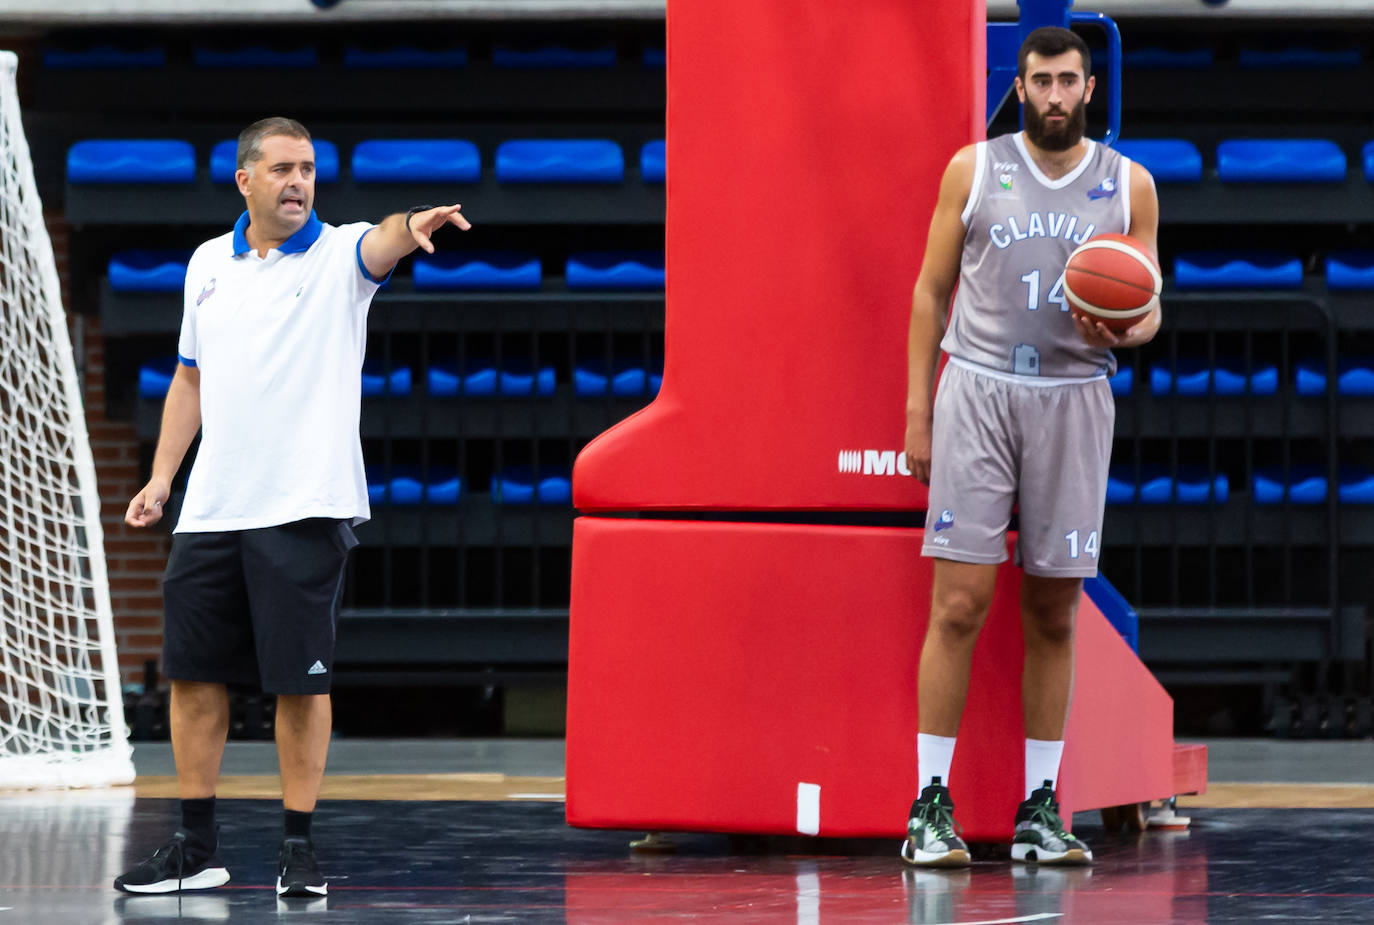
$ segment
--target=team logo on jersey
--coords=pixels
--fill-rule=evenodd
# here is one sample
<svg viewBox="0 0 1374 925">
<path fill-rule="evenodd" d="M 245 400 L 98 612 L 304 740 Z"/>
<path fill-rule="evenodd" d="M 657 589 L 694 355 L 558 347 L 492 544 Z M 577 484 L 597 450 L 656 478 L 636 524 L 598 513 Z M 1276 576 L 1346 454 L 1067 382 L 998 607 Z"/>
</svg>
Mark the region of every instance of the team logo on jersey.
<svg viewBox="0 0 1374 925">
<path fill-rule="evenodd" d="M 1005 191 L 1011 191 L 1013 183 L 1013 176 L 1009 173 L 1003 173 L 999 175 L 998 180 L 1001 189 Z"/>
<path fill-rule="evenodd" d="M 1087 195 L 1090 200 L 1094 200 L 1113 197 L 1117 191 L 1117 185 L 1113 178 L 1108 177 L 1103 179 L 1097 187 L 1087 192 Z"/>
<path fill-rule="evenodd" d="M 933 526 L 933 530 L 938 533 L 953 526 L 954 522 L 954 514 L 951 510 L 945 509 L 940 514 L 938 519 Z"/>
<path fill-rule="evenodd" d="M 211 278 L 205 285 L 196 299 L 196 306 L 198 307 L 215 292 L 216 278 Z"/>
</svg>

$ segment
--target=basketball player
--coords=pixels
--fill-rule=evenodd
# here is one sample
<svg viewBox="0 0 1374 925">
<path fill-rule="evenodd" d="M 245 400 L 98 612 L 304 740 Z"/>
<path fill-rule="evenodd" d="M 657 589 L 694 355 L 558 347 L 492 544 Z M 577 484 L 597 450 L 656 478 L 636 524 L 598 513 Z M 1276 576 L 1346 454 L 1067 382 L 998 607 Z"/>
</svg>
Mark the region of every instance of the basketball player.
<svg viewBox="0 0 1374 925">
<path fill-rule="evenodd" d="M 314 854 L 311 824 L 327 756 L 332 720 L 329 692 L 344 566 L 355 539 L 351 528 L 370 516 L 359 433 L 362 364 L 370 301 L 399 260 L 419 246 L 432 253 L 431 235 L 446 224 L 470 228 L 457 206 L 420 206 L 380 222 L 331 226 L 314 214 L 315 158 L 309 131 L 293 119 L 269 118 L 247 127 L 238 138 L 236 182 L 247 206 L 233 229 L 199 246 L 187 266 L 178 366 L 168 393 L 150 481 L 130 502 L 125 520 L 136 528 L 160 521 L 173 477 L 198 430 L 202 437 L 173 539 L 164 582 L 164 672 L 171 680 L 171 733 L 181 799 L 182 826 L 164 846 L 115 881 L 116 888 L 137 894 L 215 888 L 230 879 L 219 855 L 214 797 L 230 719 L 226 684 L 252 685 L 277 695 L 276 732 L 285 814 L 276 888 L 279 895 L 317 897 L 328 891 Z"/>
<path fill-rule="evenodd" d="M 1091 863 L 1090 848 L 1065 830 L 1054 795 L 1073 680 L 1074 625 L 1083 578 L 1096 574 L 1115 409 L 1107 378 L 1116 370 L 1112 348 L 1135 347 L 1152 339 L 1161 323 L 1157 308 L 1121 335 L 1070 314 L 1061 277 L 1069 254 L 1089 237 L 1106 232 L 1128 233 L 1155 254 L 1158 208 L 1152 176 L 1141 166 L 1084 137 L 1085 108 L 1093 89 L 1088 48 L 1072 31 L 1048 26 L 1031 32 L 1019 52 L 1016 92 L 1024 107 L 1025 131 L 965 147 L 953 157 L 944 174 L 914 295 L 909 340 L 909 380 L 905 450 L 912 474 L 931 485 L 923 554 L 935 558 L 931 613 L 920 661 L 918 763 L 920 794 L 911 807 L 902 856 L 913 865 L 960 866 L 970 863 L 966 846 L 956 833 L 948 783 L 956 737 L 967 694 L 972 651 L 991 604 L 998 564 L 1006 559 L 1005 533 L 1014 504 L 1019 506 L 1018 562 L 1024 570 L 1021 605 L 1024 639 L 1025 800 L 1016 811 L 1012 859 L 1045 863 Z M 949 355 L 932 408 L 934 377 L 941 348 Z"/>
</svg>

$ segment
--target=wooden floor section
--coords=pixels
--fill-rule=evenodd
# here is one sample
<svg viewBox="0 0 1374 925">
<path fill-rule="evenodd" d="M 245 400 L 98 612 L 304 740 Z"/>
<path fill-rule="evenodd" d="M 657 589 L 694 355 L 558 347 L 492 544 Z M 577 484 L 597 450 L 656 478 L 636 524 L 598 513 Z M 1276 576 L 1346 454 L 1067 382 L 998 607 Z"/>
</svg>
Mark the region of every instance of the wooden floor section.
<svg viewBox="0 0 1374 925">
<path fill-rule="evenodd" d="M 321 797 L 327 799 L 446 801 L 564 801 L 566 780 L 561 777 L 527 777 L 490 773 L 455 773 L 451 774 L 385 775 L 342 774 L 325 776 Z M 1242 808 L 1265 809 L 1298 808 L 1374 808 L 1374 785 L 1267 783 L 1211 783 L 1204 795 L 1179 797 L 1180 808 Z M 280 785 L 276 776 L 222 776 L 217 794 L 220 799 L 281 799 Z M 140 776 L 133 786 L 138 797 L 178 797 L 175 776 Z"/>
<path fill-rule="evenodd" d="M 561 777 L 532 777 L 510 776 L 498 773 L 455 773 L 449 774 L 386 775 L 342 774 L 325 776 L 321 793 L 322 799 L 443 801 L 563 801 L 565 797 L 565 780 Z M 217 799 L 280 799 L 282 794 L 277 776 L 221 776 L 216 793 Z M 161 776 L 140 776 L 133 784 L 137 797 L 159 797 L 176 798 L 178 794 L 175 775 Z"/>
</svg>

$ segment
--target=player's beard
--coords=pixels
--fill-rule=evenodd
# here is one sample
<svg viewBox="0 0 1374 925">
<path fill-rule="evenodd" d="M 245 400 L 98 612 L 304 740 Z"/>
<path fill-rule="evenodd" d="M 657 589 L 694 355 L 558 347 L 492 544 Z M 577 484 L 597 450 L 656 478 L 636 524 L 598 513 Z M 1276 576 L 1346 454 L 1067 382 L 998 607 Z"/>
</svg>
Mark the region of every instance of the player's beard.
<svg viewBox="0 0 1374 925">
<path fill-rule="evenodd" d="M 1069 112 L 1063 124 L 1057 127 L 1050 126 L 1045 116 L 1041 115 L 1033 106 L 1026 106 L 1024 110 L 1025 132 L 1028 139 L 1042 150 L 1055 152 L 1068 150 L 1080 142 L 1086 130 L 1086 102 L 1082 100 Z"/>
</svg>

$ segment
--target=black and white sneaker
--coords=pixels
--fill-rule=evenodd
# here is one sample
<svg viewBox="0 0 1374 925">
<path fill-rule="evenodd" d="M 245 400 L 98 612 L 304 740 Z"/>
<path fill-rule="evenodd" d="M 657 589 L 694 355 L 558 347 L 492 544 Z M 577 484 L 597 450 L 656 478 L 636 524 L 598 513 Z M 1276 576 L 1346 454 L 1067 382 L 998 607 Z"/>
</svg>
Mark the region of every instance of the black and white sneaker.
<svg viewBox="0 0 1374 925">
<path fill-rule="evenodd" d="M 186 832 L 179 831 L 149 858 L 114 880 L 114 888 L 131 893 L 156 894 L 209 889 L 221 886 L 230 881 L 230 875 L 217 854 L 217 844 L 208 848 Z"/>
<path fill-rule="evenodd" d="M 1093 856 L 1090 847 L 1065 830 L 1051 782 L 1047 780 L 1041 788 L 1035 790 L 1030 797 L 1019 805 L 1015 821 L 1015 832 L 1012 847 L 1012 860 L 1043 864 L 1092 864 Z"/>
<path fill-rule="evenodd" d="M 936 776 L 912 804 L 909 815 L 908 835 L 901 849 L 901 857 L 912 865 L 926 867 L 968 867 L 970 860 L 967 845 L 957 834 L 953 814 L 954 805 L 946 788 L 940 784 L 940 779 Z"/>
<path fill-rule="evenodd" d="M 317 864 L 312 843 L 307 837 L 284 837 L 280 850 L 278 862 L 278 877 L 276 891 L 279 896 L 296 897 L 319 897 L 327 894 L 327 886 Z"/>
</svg>

